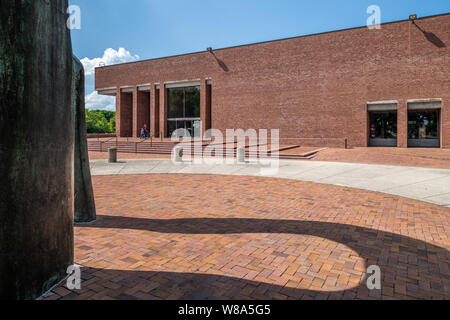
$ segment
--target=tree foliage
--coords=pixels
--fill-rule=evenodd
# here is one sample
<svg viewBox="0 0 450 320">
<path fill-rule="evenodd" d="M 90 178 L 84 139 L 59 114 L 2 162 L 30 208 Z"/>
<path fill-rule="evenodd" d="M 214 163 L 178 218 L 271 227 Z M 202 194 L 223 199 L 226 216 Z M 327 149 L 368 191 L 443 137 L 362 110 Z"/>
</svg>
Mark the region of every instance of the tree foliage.
<svg viewBox="0 0 450 320">
<path fill-rule="evenodd" d="M 114 111 L 94 110 L 90 110 L 86 109 L 86 117 L 87 133 L 116 133 L 116 126 L 115 113 Z"/>
</svg>

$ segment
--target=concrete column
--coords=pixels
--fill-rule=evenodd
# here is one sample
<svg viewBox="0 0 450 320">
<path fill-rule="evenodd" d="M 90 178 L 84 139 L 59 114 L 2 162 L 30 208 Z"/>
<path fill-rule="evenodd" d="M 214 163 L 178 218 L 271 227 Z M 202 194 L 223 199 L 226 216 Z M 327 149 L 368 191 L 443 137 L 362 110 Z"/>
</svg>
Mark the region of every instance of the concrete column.
<svg viewBox="0 0 450 320">
<path fill-rule="evenodd" d="M 72 55 L 70 30 L 66 27 L 68 0 L 52 0 L 51 5 L 45 1 L 16 1 L 0 6 L 0 23 L 2 30 L 0 42 L 0 185 L 0 300 L 35 299 L 65 278 L 67 267 L 74 263 L 73 221 L 74 191 L 74 112 L 71 101 L 72 87 Z"/>
<path fill-rule="evenodd" d="M 399 148 L 407 148 L 408 146 L 408 116 L 407 101 L 405 100 L 399 100 L 398 103 L 398 121 L 397 125 L 398 145 Z"/>
<path fill-rule="evenodd" d="M 151 87 L 150 96 L 151 101 L 150 104 L 150 132 L 153 137 L 159 137 L 159 123 L 160 117 L 159 113 L 160 107 L 160 93 L 159 89 L 156 89 L 156 85 L 154 83 Z"/>
<path fill-rule="evenodd" d="M 160 111 L 160 115 L 159 119 L 160 119 L 159 123 L 160 133 L 160 137 L 165 138 L 166 136 L 167 116 L 167 91 L 165 87 L 164 82 L 161 82 L 160 87 L 160 99 L 159 103 Z"/>
<path fill-rule="evenodd" d="M 80 223 L 86 223 L 96 220 L 96 212 L 94 196 L 91 175 L 89 161 L 88 149 L 86 132 L 85 101 L 85 81 L 83 65 L 75 56 L 73 60 L 72 104 L 75 114 L 75 144 L 74 191 L 74 221 Z"/>
<path fill-rule="evenodd" d="M 113 147 L 114 148 L 109 148 L 108 151 L 108 162 L 111 163 L 116 163 L 117 161 L 117 148 Z"/>
</svg>

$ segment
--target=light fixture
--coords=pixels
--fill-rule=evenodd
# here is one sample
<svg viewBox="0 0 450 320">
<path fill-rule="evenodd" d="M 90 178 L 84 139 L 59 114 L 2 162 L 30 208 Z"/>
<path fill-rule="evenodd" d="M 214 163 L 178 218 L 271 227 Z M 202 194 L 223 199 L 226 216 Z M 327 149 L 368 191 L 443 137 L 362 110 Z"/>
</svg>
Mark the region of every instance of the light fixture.
<svg viewBox="0 0 450 320">
<path fill-rule="evenodd" d="M 213 48 L 209 47 L 207 49 L 208 52 L 212 53 L 212 49 Z"/>
<path fill-rule="evenodd" d="M 415 14 L 409 16 L 409 20 L 412 20 L 413 21 L 417 19 L 417 15 Z"/>
</svg>

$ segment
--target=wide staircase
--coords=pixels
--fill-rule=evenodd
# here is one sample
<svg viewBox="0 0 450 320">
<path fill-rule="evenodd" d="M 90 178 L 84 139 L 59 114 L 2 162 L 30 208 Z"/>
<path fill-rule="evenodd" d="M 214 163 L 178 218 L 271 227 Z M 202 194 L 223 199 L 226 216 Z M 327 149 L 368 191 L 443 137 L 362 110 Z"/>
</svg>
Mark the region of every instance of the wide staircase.
<svg viewBox="0 0 450 320">
<path fill-rule="evenodd" d="M 162 155 L 171 155 L 173 148 L 178 145 L 184 147 L 184 153 L 187 153 L 189 146 L 183 143 L 167 141 L 134 140 L 122 140 L 111 139 L 107 140 L 93 139 L 88 139 L 88 150 L 94 152 L 108 152 L 109 148 L 117 148 L 117 152 L 122 153 L 136 153 Z M 306 153 L 300 154 L 283 154 L 282 151 L 296 148 L 300 146 L 289 146 L 281 148 L 278 150 L 264 152 L 264 153 L 252 151 L 247 146 L 246 153 L 246 157 L 262 158 L 271 157 L 280 152 L 278 155 L 280 159 L 291 159 L 296 160 L 303 159 L 305 160 L 313 158 L 321 149 Z M 222 157 L 237 157 L 237 145 L 226 146 L 215 145 L 216 150 L 222 148 Z M 190 146 L 191 150 L 190 154 L 193 156 L 206 156 L 204 153 L 205 149 L 210 145 L 210 142 L 202 142 L 200 148 L 192 143 Z M 208 156 L 218 156 L 218 153 L 213 152 L 208 154 Z"/>
<path fill-rule="evenodd" d="M 88 139 L 88 150 L 96 152 L 107 152 L 111 147 L 117 148 L 118 153 L 140 153 L 151 154 L 170 155 L 173 149 L 178 143 L 174 142 L 148 141 L 150 140 L 140 141 L 125 141 L 121 140 L 117 141 L 113 139 L 108 141 L 96 140 Z"/>
</svg>

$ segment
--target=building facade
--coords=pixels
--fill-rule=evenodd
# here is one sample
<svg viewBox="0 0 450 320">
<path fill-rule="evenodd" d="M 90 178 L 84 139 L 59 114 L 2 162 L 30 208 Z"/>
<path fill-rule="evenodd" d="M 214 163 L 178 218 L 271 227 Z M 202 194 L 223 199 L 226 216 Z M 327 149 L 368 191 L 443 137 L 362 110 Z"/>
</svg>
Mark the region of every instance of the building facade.
<svg viewBox="0 0 450 320">
<path fill-rule="evenodd" d="M 343 146 L 346 139 L 350 146 L 435 147 L 450 148 L 450 14 L 415 19 L 382 24 L 380 29 L 357 28 L 214 50 L 97 68 L 95 81 L 97 93 L 115 96 L 117 108 L 117 135 L 124 137 L 138 136 L 143 125 L 147 124 L 153 137 L 169 137 L 176 128 L 184 128 L 193 133 L 200 124 L 203 132 L 211 128 L 222 130 L 231 129 L 280 129 L 280 143 L 307 146 Z"/>
</svg>

